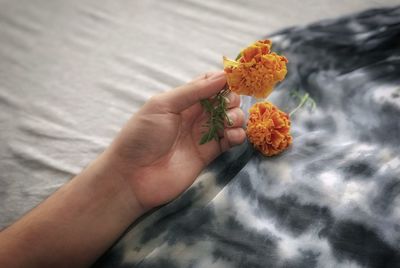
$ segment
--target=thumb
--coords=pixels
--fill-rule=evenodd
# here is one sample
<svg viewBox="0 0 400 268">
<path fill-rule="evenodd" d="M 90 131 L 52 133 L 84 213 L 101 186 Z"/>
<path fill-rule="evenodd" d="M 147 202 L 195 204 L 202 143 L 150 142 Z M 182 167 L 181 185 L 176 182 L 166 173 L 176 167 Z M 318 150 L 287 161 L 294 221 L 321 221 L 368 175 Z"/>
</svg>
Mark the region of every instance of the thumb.
<svg viewBox="0 0 400 268">
<path fill-rule="evenodd" d="M 198 78 L 184 85 L 167 92 L 160 95 L 160 99 L 165 106 L 170 112 L 175 113 L 179 113 L 202 100 L 208 98 L 217 94 L 223 88 L 226 83 L 225 73 L 221 71 L 205 74 L 202 78 Z"/>
</svg>

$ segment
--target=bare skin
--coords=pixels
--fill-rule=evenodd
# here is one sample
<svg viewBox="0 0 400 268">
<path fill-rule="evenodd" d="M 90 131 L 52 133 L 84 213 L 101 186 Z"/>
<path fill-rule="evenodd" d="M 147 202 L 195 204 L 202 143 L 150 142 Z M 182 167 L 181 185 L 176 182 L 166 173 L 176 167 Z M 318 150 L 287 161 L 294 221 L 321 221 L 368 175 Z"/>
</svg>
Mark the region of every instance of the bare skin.
<svg viewBox="0 0 400 268">
<path fill-rule="evenodd" d="M 153 97 L 130 119 L 109 147 L 83 171 L 37 207 L 0 233 L 0 267 L 88 267 L 118 238 L 127 227 L 148 210 L 166 203 L 174 199 L 192 184 L 203 168 L 220 154 L 233 146 L 243 143 L 245 139 L 245 132 L 241 127 L 244 120 L 243 112 L 239 109 L 240 97 L 231 92 L 228 113 L 234 124 L 226 127 L 219 142 L 213 141 L 204 145 L 198 145 L 203 129 L 200 127 L 208 120 L 199 103 L 201 99 L 211 97 L 220 91 L 226 82 L 223 72 L 216 72 L 204 75 L 185 85 Z"/>
</svg>

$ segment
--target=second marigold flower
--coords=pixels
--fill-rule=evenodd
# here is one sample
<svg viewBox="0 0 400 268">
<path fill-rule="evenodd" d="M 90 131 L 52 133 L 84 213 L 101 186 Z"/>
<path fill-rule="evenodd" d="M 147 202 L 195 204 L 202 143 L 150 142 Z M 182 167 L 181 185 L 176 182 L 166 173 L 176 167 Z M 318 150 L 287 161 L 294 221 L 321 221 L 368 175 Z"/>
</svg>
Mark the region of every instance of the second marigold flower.
<svg viewBox="0 0 400 268">
<path fill-rule="evenodd" d="M 263 155 L 268 156 L 276 155 L 288 148 L 292 142 L 292 138 L 290 134 L 290 119 L 288 115 L 269 102 L 257 102 L 249 109 L 249 119 L 248 119 L 246 132 L 249 140 L 257 150 L 259 150 Z"/>
<path fill-rule="evenodd" d="M 237 94 L 253 96 L 257 98 L 266 98 L 272 91 L 276 84 L 284 79 L 287 73 L 287 66 L 286 68 L 287 59 L 284 57 L 270 51 L 272 43 L 270 40 L 259 40 L 243 50 L 242 50 L 236 62 L 225 57 L 223 58 L 224 70 L 226 74 L 229 89 Z"/>
</svg>

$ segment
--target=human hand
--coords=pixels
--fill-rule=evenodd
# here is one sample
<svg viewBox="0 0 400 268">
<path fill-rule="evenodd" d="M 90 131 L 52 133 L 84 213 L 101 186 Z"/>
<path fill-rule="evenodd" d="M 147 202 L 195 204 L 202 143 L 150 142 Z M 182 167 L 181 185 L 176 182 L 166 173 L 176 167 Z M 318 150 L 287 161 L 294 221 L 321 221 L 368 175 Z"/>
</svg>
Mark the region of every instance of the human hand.
<svg viewBox="0 0 400 268">
<path fill-rule="evenodd" d="M 176 197 L 192 184 L 203 168 L 220 154 L 233 146 L 243 143 L 246 136 L 242 126 L 245 116 L 240 108 L 240 97 L 234 93 L 229 94 L 228 115 L 232 121 L 232 126 L 225 125 L 225 131 L 221 133 L 219 142 L 214 140 L 204 145 L 199 145 L 199 141 L 204 130 L 203 126 L 209 118 L 198 101 L 214 96 L 222 89 L 226 82 L 224 72 L 216 72 L 204 75 L 187 84 L 170 91 L 152 97 L 128 122 L 106 152 L 108 159 L 114 172 L 119 173 L 131 189 L 138 203 L 146 210 L 167 203 Z"/>
<path fill-rule="evenodd" d="M 191 185 L 202 169 L 222 152 L 244 141 L 245 133 L 241 126 L 244 120 L 243 112 L 238 108 L 240 100 L 238 95 L 231 93 L 228 113 L 234 125 L 226 127 L 219 142 L 214 140 L 204 145 L 199 145 L 202 129 L 208 118 L 198 101 L 216 95 L 226 83 L 224 72 L 208 74 L 178 88 L 151 98 L 128 122 L 108 149 L 73 179 L 62 187 L 37 207 L 4 231 L 0 232 L 0 267 L 88 267 L 114 242 L 130 224 L 147 210 L 170 201 Z M 35 241 L 35 248 L 31 247 L 31 241 Z M 60 240 L 61 235 L 67 238 Z M 58 252 L 49 255 L 48 252 Z"/>
</svg>

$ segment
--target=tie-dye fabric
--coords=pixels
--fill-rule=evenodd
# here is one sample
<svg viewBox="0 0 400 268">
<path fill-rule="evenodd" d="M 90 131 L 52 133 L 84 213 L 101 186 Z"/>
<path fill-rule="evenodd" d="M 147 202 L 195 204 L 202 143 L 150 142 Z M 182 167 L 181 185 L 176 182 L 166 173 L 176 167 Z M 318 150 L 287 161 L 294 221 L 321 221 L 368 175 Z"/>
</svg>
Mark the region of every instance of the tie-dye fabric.
<svg viewBox="0 0 400 268">
<path fill-rule="evenodd" d="M 293 146 L 280 156 L 264 158 L 247 143 L 223 155 L 214 162 L 181 197 L 171 203 L 148 214 L 132 227 L 112 249 L 98 261 L 96 267 L 334 267 L 400 267 L 400 8 L 368 11 L 354 16 L 314 24 L 304 28 L 292 28 L 273 35 L 274 47 L 289 59 L 288 77 L 268 99 L 287 112 L 298 104 L 288 93 L 293 89 L 309 93 L 318 104 L 313 113 L 304 107 L 292 117 Z M 250 106 L 250 99 L 243 98 L 243 107 L 246 111 Z"/>
</svg>

